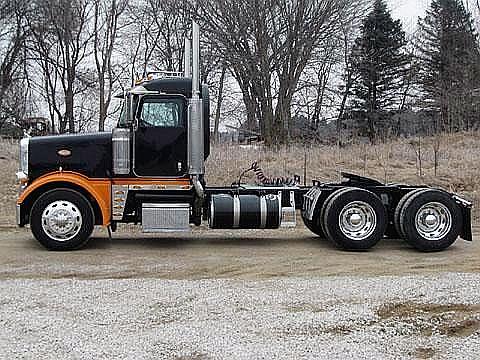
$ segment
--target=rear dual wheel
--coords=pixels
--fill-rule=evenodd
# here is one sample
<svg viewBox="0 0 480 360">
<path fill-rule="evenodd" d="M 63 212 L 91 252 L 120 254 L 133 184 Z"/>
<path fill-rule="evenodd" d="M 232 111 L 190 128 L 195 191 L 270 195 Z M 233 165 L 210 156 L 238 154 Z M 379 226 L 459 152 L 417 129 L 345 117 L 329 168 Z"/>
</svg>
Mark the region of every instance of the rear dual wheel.
<svg viewBox="0 0 480 360">
<path fill-rule="evenodd" d="M 462 216 L 460 207 L 453 199 L 450 195 L 443 191 L 434 189 L 421 189 L 406 194 L 397 205 L 394 222 L 400 236 L 406 240 L 410 245 L 421 251 L 430 252 L 444 250 L 453 244 L 456 240 L 461 232 L 462 224 Z"/>
<path fill-rule="evenodd" d="M 403 239 L 407 238 L 405 232 L 404 234 L 403 228 L 400 224 L 400 213 L 402 209 L 403 209 L 406 202 L 410 197 L 419 192 L 425 190 L 423 189 L 415 189 L 402 197 L 396 207 L 394 215 L 394 225 L 398 235 L 399 236 Z"/>
<path fill-rule="evenodd" d="M 347 188 L 338 190 L 329 196 L 324 203 L 320 213 L 320 222 L 322 229 L 328 239 L 340 247 L 349 250 L 367 250 L 376 245 L 382 238 L 386 230 L 387 224 L 387 213 L 385 207 L 378 196 L 371 192 L 363 189 L 355 188 Z"/>
</svg>

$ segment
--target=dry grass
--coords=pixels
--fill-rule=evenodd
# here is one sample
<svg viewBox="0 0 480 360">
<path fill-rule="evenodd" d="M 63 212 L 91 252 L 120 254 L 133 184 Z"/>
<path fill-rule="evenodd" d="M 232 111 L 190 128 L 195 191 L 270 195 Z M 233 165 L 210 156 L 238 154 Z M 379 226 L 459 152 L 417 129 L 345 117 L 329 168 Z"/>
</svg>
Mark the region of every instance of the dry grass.
<svg viewBox="0 0 480 360">
<path fill-rule="evenodd" d="M 0 200 L 1 204 L 0 209 L 0 226 L 11 225 L 15 224 L 15 204 L 18 192 L 18 187 L 16 183 L 16 179 L 15 174 L 18 170 L 18 140 L 12 140 L 0 139 Z"/>
<path fill-rule="evenodd" d="M 440 136 L 436 138 L 421 138 L 422 177 L 419 173 L 418 159 L 412 142 L 417 141 L 410 139 L 399 139 L 385 144 L 371 145 L 359 144 L 343 147 L 317 145 L 305 148 L 300 146 L 282 147 L 276 150 L 266 149 L 261 146 L 220 145 L 213 147 L 211 155 L 207 162 L 207 184 L 224 185 L 236 181 L 243 168 L 248 168 L 255 159 L 268 176 L 301 175 L 303 180 L 305 151 L 307 155 L 307 182 L 314 178 L 323 181 L 337 181 L 341 179 L 340 172 L 345 171 L 375 178 L 382 181 L 435 186 L 461 194 L 473 201 L 477 209 L 480 204 L 479 192 L 480 188 L 480 133 L 474 132 Z M 434 176 L 434 147 L 436 141 L 439 141 L 437 176 Z M 475 220 L 479 219 L 480 212 L 474 210 Z M 255 180 L 252 175 L 249 180 Z"/>
<path fill-rule="evenodd" d="M 323 181 L 340 181 L 339 171 L 346 171 L 376 178 L 382 181 L 416 184 L 423 184 L 440 187 L 461 194 L 474 201 L 476 208 L 474 215 L 475 221 L 480 220 L 480 170 L 480 133 L 474 132 L 442 136 L 436 139 L 440 141 L 438 174 L 434 177 L 434 152 L 435 138 L 421 138 L 422 160 L 422 176 L 419 175 L 417 156 L 411 139 L 401 139 L 385 144 L 380 144 L 373 146 L 361 144 L 352 145 L 344 148 L 317 145 L 306 148 L 300 146 L 282 147 L 276 150 L 268 149 L 258 146 L 219 145 L 212 148 L 212 153 L 207 162 L 207 184 L 212 185 L 229 185 L 237 180 L 242 170 L 249 167 L 256 159 L 267 175 L 274 176 L 292 176 L 296 174 L 303 176 L 305 151 L 307 155 L 307 179 L 317 179 Z M 0 214 L 0 226 L 14 224 L 17 187 L 15 180 L 15 173 L 18 167 L 18 141 L 0 140 L 0 164 L 2 171 L 0 175 L 0 199 L 2 203 Z M 254 182 L 254 176 L 246 177 Z"/>
</svg>

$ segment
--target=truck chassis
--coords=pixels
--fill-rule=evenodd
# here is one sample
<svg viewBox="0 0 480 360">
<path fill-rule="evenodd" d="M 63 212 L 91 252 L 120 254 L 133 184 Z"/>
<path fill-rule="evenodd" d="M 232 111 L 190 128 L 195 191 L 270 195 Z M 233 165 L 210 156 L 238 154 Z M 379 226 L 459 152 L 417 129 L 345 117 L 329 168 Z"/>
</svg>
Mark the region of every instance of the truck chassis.
<svg viewBox="0 0 480 360">
<path fill-rule="evenodd" d="M 322 238 L 327 238 L 340 247 L 349 250 L 366 250 L 372 247 L 383 238 L 402 238 L 421 251 L 438 251 L 449 247 L 459 236 L 465 240 L 472 241 L 471 224 L 471 203 L 454 194 L 424 186 L 414 186 L 399 184 L 383 184 L 375 180 L 347 173 L 342 173 L 345 180 L 340 183 L 323 183 L 313 180 L 313 186 L 275 187 L 255 186 L 236 186 L 232 188 L 218 187 L 206 189 L 209 199 L 216 194 L 227 194 L 232 197 L 247 195 L 260 197 L 267 194 L 280 196 L 282 211 L 282 227 L 292 227 L 296 223 L 294 210 L 300 210 L 303 222 L 308 229 Z M 230 228 L 232 223 L 227 223 L 225 228 Z"/>
</svg>

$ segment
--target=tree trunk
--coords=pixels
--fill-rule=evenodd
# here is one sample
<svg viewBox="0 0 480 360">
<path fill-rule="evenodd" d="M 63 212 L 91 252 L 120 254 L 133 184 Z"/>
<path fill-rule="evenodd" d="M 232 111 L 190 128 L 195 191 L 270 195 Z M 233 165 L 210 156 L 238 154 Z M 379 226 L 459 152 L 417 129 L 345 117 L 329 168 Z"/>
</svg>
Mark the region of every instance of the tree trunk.
<svg viewBox="0 0 480 360">
<path fill-rule="evenodd" d="M 280 93 L 275 113 L 274 122 L 274 138 L 277 143 L 288 143 L 292 134 L 291 133 L 291 111 L 290 107 L 291 103 L 291 100 L 287 94 Z"/>
<path fill-rule="evenodd" d="M 102 74 L 99 78 L 99 125 L 98 130 L 103 133 L 105 126 L 106 114 L 105 93 L 105 81 L 103 76 Z"/>
<path fill-rule="evenodd" d="M 218 98 L 215 116 L 214 123 L 214 140 L 217 144 L 219 140 L 219 132 L 218 134 L 221 111 L 221 109 L 223 98 L 223 93 L 224 83 L 226 71 L 226 66 L 223 66 L 220 78 L 219 85 Z"/>
<path fill-rule="evenodd" d="M 71 69 L 67 69 L 68 74 L 67 83 L 67 88 L 65 94 L 65 122 L 68 123 L 68 129 L 69 133 L 75 133 L 74 112 L 74 97 L 73 82 L 74 80 L 72 75 L 73 71 Z"/>
</svg>

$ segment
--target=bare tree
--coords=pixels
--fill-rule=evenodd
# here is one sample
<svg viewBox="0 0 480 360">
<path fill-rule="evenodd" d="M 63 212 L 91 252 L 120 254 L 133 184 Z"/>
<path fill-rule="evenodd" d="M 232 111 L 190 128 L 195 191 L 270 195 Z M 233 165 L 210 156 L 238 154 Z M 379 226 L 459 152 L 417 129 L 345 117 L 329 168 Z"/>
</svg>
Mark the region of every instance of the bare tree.
<svg viewBox="0 0 480 360">
<path fill-rule="evenodd" d="M 115 44 L 118 36 L 119 18 L 126 8 L 127 0 L 112 0 L 108 1 L 102 0 L 94 0 L 94 36 L 93 40 L 95 64 L 98 78 L 99 102 L 99 112 L 98 131 L 104 131 L 105 127 L 105 123 L 112 98 L 114 83 L 116 79 L 113 69 L 112 58 Z"/>
<path fill-rule="evenodd" d="M 298 83 L 295 98 L 292 103 L 293 113 L 296 116 L 305 116 L 308 120 L 309 128 L 316 129 L 320 124 L 325 122 L 324 108 L 326 110 L 332 99 L 332 79 L 334 76 L 335 68 L 338 64 L 338 43 L 335 38 L 331 43 L 315 51 L 312 55 L 312 59 L 306 67 Z"/>
<path fill-rule="evenodd" d="M 327 39 L 334 35 L 340 22 L 355 15 L 354 9 L 361 1 L 331 0 L 299 0 L 295 1 L 277 0 L 244 0 L 233 2 L 199 0 L 201 15 L 199 19 L 208 33 L 210 41 L 216 45 L 235 77 L 242 91 L 244 101 L 247 109 L 249 126 L 254 127 L 259 124 L 267 144 L 271 144 L 284 141 L 291 121 L 291 104 L 300 78 L 314 50 Z"/>
<path fill-rule="evenodd" d="M 336 121 L 337 145 L 341 145 L 341 136 L 342 124 L 348 100 L 352 92 L 352 89 L 356 81 L 358 81 L 359 75 L 354 71 L 352 59 L 351 55 L 354 42 L 352 29 L 348 26 L 344 26 L 342 31 L 343 33 L 342 39 L 343 43 L 342 50 L 343 48 L 343 63 L 344 69 L 343 80 L 344 82 L 340 90 L 341 98 Z"/>
<path fill-rule="evenodd" d="M 422 153 L 422 139 L 420 136 L 413 139 L 409 142 L 412 147 L 412 148 L 415 153 L 416 157 L 416 163 L 419 177 L 423 177 L 423 173 L 422 158 L 423 154 Z"/>
<path fill-rule="evenodd" d="M 43 82 L 53 124 L 57 118 L 60 132 L 75 132 L 74 103 L 78 83 L 82 70 L 80 66 L 88 55 L 88 51 L 93 35 L 89 25 L 92 13 L 92 4 L 85 0 L 42 0 L 31 4 L 31 9 L 29 19 L 30 29 L 33 35 L 31 45 L 38 63 L 43 73 Z M 63 98 L 63 104 L 57 100 L 60 93 Z"/>
<path fill-rule="evenodd" d="M 25 19 L 26 10 L 25 3 L 9 0 L 4 1 L 0 1 L 0 7 L 2 10 L 0 13 L 0 22 L 1 26 L 0 35 L 0 42 L 2 45 L 0 51 L 0 129 L 6 120 L 13 117 L 17 114 L 20 107 L 19 100 L 23 99 L 19 93 L 20 87 L 15 85 L 22 80 L 24 75 L 23 68 L 25 62 L 24 49 L 25 41 L 28 35 Z"/>
<path fill-rule="evenodd" d="M 189 30 L 190 22 L 190 2 L 186 0 L 147 0 L 129 4 L 128 9 L 129 21 L 122 36 L 135 45 L 128 50 L 127 57 L 131 65 L 133 78 L 144 78 L 148 70 L 183 71 L 183 52 L 184 38 Z"/>
</svg>

